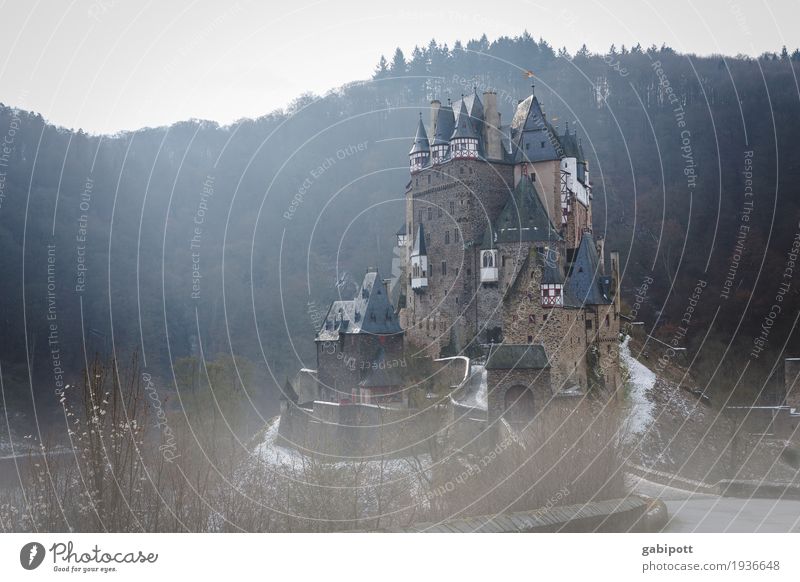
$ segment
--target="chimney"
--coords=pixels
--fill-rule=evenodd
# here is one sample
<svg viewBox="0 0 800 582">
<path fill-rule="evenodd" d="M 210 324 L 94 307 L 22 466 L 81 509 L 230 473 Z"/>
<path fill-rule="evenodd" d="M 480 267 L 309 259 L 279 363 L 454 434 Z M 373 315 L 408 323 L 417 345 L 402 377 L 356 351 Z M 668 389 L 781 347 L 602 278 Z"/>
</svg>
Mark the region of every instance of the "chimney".
<svg viewBox="0 0 800 582">
<path fill-rule="evenodd" d="M 441 105 L 440 101 L 436 99 L 431 101 L 430 107 L 431 111 L 431 116 L 429 136 L 432 139 L 435 134 L 438 114 L 439 109 Z"/>
<path fill-rule="evenodd" d="M 390 289 L 391 279 L 389 278 L 384 278 L 382 282 L 383 282 L 383 284 L 386 295 L 387 298 L 391 297 Z"/>
<path fill-rule="evenodd" d="M 485 154 L 488 159 L 502 159 L 500 124 L 500 116 L 497 107 L 497 94 L 493 91 L 487 91 L 483 93 L 484 113 L 485 118 L 484 129 L 484 134 Z"/>
<path fill-rule="evenodd" d="M 615 312 L 620 314 L 621 310 L 621 285 L 620 268 L 619 251 L 612 251 L 610 252 L 611 270 L 611 275 L 613 279 Z"/>
</svg>

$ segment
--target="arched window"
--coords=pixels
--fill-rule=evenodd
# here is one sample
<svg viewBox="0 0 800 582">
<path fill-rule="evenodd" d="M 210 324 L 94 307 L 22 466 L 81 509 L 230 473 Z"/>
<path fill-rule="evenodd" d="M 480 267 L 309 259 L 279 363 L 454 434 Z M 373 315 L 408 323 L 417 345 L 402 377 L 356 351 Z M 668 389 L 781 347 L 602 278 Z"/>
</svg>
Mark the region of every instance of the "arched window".
<svg viewBox="0 0 800 582">
<path fill-rule="evenodd" d="M 450 232 L 451 231 L 447 230 L 445 232 L 445 244 L 449 244 L 450 242 Z"/>
</svg>

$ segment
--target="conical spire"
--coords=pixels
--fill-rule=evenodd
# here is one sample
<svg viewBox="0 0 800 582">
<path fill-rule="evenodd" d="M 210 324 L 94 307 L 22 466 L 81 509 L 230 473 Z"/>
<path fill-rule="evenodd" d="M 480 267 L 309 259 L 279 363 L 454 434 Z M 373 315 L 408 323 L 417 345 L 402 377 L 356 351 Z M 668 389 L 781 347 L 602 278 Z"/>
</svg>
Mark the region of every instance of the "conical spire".
<svg viewBox="0 0 800 582">
<path fill-rule="evenodd" d="M 422 118 L 421 113 L 419 120 L 414 143 L 409 153 L 409 155 L 422 152 L 429 152 L 430 150 L 429 142 Z"/>
<path fill-rule="evenodd" d="M 459 114 L 458 114 L 456 127 L 450 139 L 465 138 L 470 138 L 477 139 L 478 137 L 468 113 L 463 99 L 462 98 Z"/>
</svg>

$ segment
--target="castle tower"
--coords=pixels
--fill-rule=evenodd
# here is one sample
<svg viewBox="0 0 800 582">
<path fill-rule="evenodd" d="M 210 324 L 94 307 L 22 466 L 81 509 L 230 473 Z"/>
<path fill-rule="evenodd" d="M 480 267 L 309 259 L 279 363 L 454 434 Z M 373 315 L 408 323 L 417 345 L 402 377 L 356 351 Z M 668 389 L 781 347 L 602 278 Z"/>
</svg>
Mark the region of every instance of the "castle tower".
<svg viewBox="0 0 800 582">
<path fill-rule="evenodd" d="M 455 128 L 455 122 L 452 107 L 448 106 L 437 106 L 432 108 L 432 115 L 434 119 L 432 126 L 433 139 L 432 146 L 432 161 L 434 165 L 443 163 L 448 157 L 450 144 L 450 140 Z"/>
<path fill-rule="evenodd" d="M 456 123 L 456 127 L 450 139 L 450 145 L 451 157 L 454 159 L 477 158 L 479 155 L 479 135 L 475 128 L 475 122 L 468 114 L 464 100 L 462 98 L 461 106 Z"/>
<path fill-rule="evenodd" d="M 410 168 L 411 173 L 414 174 L 422 170 L 428 164 L 430 156 L 430 147 L 426 131 L 420 114 L 418 125 L 414 142 L 409 154 Z"/>
</svg>

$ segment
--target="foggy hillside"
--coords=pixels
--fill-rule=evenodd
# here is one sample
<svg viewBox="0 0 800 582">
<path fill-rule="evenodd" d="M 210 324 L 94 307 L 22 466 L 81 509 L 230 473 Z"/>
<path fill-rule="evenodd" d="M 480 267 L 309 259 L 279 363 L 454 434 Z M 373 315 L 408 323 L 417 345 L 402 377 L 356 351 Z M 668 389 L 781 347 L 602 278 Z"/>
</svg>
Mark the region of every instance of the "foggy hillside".
<svg viewBox="0 0 800 582">
<path fill-rule="evenodd" d="M 339 293 L 348 297 L 366 267 L 376 266 L 389 276 L 395 233 L 403 220 L 408 151 L 419 113 L 427 121 L 429 100 L 454 98 L 471 91 L 496 90 L 503 121 L 509 121 L 516 101 L 531 93 L 529 70 L 535 74 L 535 90 L 553 124 L 578 130 L 593 173 L 595 233 L 606 236 L 606 247 L 623 253 L 625 302 L 636 305 L 635 290 L 647 276 L 653 280 L 635 316 L 654 334 L 668 340 L 684 326 L 689 359 L 704 350 L 693 369 L 700 378 L 714 374 L 714 390 L 729 390 L 747 358 L 723 358 L 730 341 L 741 355 L 749 353 L 775 300 L 798 225 L 796 138 L 800 129 L 800 108 L 795 70 L 800 54 L 766 55 L 759 59 L 683 56 L 668 48 L 614 48 L 602 57 L 582 51 L 572 57 L 526 34 L 519 37 L 472 41 L 449 49 L 433 42 L 407 56 L 397 53 L 379 62 L 374 79 L 354 83 L 323 96 L 303 95 L 284 110 L 226 127 L 194 120 L 107 137 L 50 126 L 40 115 L 1 107 L 0 134 L 6 137 L 0 205 L 0 319 L 4 325 L 0 347 L 6 394 L 30 402 L 29 380 L 41 404 L 52 405 L 54 373 L 77 379 L 90 353 L 115 351 L 121 358 L 137 350 L 145 368 L 168 388 L 185 381 L 169 364 L 190 356 L 212 359 L 227 353 L 249 363 L 245 389 L 264 410 L 271 409 L 287 374 L 315 365 L 313 339 L 318 313 Z M 787 342 L 789 352 L 798 345 L 789 335 L 800 304 L 795 280 L 770 331 L 766 350 L 751 362 L 743 393 L 760 386 Z M 698 279 L 707 282 L 687 325 L 682 322 Z M 745 198 L 745 172 L 752 171 L 753 198 Z"/>
</svg>

